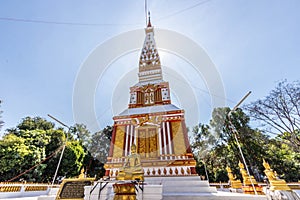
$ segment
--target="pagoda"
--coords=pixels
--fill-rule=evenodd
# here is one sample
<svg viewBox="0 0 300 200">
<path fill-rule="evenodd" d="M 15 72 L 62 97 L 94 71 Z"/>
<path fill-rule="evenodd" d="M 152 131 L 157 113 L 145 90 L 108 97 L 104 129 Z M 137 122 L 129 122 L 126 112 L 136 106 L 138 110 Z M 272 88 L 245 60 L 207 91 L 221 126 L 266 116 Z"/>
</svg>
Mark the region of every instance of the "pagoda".
<svg viewBox="0 0 300 200">
<path fill-rule="evenodd" d="M 114 178 L 118 175 L 118 169 L 123 165 L 125 157 L 129 155 L 131 147 L 134 143 L 140 156 L 145 178 L 149 177 L 176 176 L 196 176 L 195 168 L 196 162 L 193 157 L 188 139 L 184 111 L 171 103 L 169 82 L 163 80 L 162 70 L 160 58 L 154 38 L 154 30 L 149 18 L 147 27 L 145 29 L 145 38 L 139 60 L 138 83 L 130 88 L 130 96 L 128 108 L 118 115 L 113 117 L 114 124 L 110 149 L 105 167 L 107 176 Z"/>
</svg>

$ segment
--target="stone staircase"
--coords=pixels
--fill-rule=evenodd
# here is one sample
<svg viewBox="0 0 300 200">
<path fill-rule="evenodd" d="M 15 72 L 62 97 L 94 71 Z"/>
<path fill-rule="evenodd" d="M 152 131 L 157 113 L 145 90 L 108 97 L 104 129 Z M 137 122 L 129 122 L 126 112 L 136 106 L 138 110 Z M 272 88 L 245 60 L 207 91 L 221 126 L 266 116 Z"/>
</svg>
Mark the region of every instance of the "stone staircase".
<svg viewBox="0 0 300 200">
<path fill-rule="evenodd" d="M 162 200 L 203 200 L 201 199 L 209 200 L 249 200 L 253 199 L 258 200 L 265 200 L 267 199 L 265 195 L 250 195 L 238 193 L 219 191 L 214 187 L 209 186 L 209 181 L 201 180 L 199 176 L 183 176 L 169 177 L 166 176 L 162 177 L 145 177 L 145 180 L 143 190 L 139 189 L 138 188 L 137 197 L 138 200 Z M 102 191 L 99 195 L 100 185 L 97 185 L 94 191 L 90 193 L 92 186 L 85 186 L 85 200 L 95 200 L 102 199 L 111 200 L 115 197 L 111 186 L 116 182 L 114 181 L 108 183 L 106 187 Z M 102 182 L 102 187 L 104 184 Z"/>
<path fill-rule="evenodd" d="M 163 195 L 166 195 L 180 193 L 208 193 L 208 194 L 212 193 L 216 193 L 217 191 L 215 187 L 210 187 L 208 181 L 204 180 L 201 180 L 199 176 L 183 176 L 179 177 L 148 177 L 145 179 L 145 183 L 153 185 L 163 185 Z"/>
<path fill-rule="evenodd" d="M 163 195 L 162 193 L 163 200 L 199 200 L 203 199 L 208 200 L 243 200 L 245 199 L 266 200 L 266 196 L 262 195 L 249 195 L 238 193 L 223 192 L 217 191 L 216 187 L 210 187 L 208 181 L 204 180 L 201 180 L 199 176 L 184 176 L 180 177 L 149 177 L 145 179 L 146 184 L 155 185 L 163 185 L 162 189 Z"/>
<path fill-rule="evenodd" d="M 249 195 L 237 193 L 233 193 L 225 194 L 217 192 L 219 193 L 214 195 L 210 194 L 183 194 L 171 195 L 163 196 L 163 200 L 205 200 L 253 200 L 267 200 L 267 197 L 264 195 Z"/>
</svg>

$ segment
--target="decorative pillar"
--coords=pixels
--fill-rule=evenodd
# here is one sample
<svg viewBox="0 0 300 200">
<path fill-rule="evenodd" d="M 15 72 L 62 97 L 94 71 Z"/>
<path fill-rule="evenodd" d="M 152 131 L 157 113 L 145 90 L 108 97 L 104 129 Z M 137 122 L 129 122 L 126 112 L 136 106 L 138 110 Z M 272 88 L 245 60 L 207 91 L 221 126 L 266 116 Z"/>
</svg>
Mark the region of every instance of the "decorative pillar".
<svg viewBox="0 0 300 200">
<path fill-rule="evenodd" d="M 170 130 L 170 122 L 167 122 L 167 128 L 168 138 L 168 142 L 169 154 L 173 154 L 172 149 L 172 144 Z"/>
<path fill-rule="evenodd" d="M 163 136 L 164 142 L 164 146 L 163 151 L 164 149 L 164 154 L 167 154 L 167 150 L 166 139 L 165 126 L 165 122 L 161 122 L 163 123 Z"/>
</svg>

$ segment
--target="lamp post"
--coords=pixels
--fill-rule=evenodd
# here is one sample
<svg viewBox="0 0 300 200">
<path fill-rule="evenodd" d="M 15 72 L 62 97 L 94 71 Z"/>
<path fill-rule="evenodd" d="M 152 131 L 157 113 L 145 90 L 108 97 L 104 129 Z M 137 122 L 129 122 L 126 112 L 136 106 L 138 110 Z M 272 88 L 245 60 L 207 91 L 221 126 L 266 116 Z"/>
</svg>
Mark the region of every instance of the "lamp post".
<svg viewBox="0 0 300 200">
<path fill-rule="evenodd" d="M 207 180 L 209 184 L 209 179 L 207 170 L 205 160 L 204 162 L 204 158 L 203 161 L 205 172 L 207 179 Z"/>
<path fill-rule="evenodd" d="M 228 120 L 229 122 L 230 128 L 232 131 L 238 147 L 240 153 L 244 164 L 248 175 L 249 175 L 250 181 L 254 191 L 256 195 L 258 195 L 255 187 L 250 174 L 249 170 L 247 166 L 247 164 L 244 157 L 240 144 L 237 137 L 238 132 L 235 127 L 232 123 L 231 120 L 231 116 L 232 112 L 234 112 L 239 106 L 251 93 L 251 91 L 249 91 L 238 103 L 235 107 L 231 110 L 230 111 L 227 116 L 228 116 Z"/>
<path fill-rule="evenodd" d="M 57 165 L 57 166 L 52 182 L 51 187 L 52 189 L 54 184 L 58 171 L 58 170 L 60 166 L 61 162 L 64 152 L 68 138 L 68 134 L 66 137 L 66 140 L 63 146 L 63 148 L 60 156 L 59 161 Z M 70 131 L 70 127 L 66 125 L 59 120 L 49 114 L 48 115 L 48 116 L 63 126 L 67 128 L 68 128 L 68 132 Z"/>
</svg>

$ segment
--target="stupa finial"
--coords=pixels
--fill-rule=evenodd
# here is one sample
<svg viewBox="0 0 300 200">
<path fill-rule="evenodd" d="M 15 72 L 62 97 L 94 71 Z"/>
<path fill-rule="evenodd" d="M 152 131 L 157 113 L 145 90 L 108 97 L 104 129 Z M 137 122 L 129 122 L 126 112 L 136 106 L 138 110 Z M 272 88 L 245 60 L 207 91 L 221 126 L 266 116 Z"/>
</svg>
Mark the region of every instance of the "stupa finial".
<svg viewBox="0 0 300 200">
<path fill-rule="evenodd" d="M 151 22 L 150 11 L 148 11 L 148 22 L 147 27 L 152 27 Z"/>
</svg>

